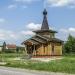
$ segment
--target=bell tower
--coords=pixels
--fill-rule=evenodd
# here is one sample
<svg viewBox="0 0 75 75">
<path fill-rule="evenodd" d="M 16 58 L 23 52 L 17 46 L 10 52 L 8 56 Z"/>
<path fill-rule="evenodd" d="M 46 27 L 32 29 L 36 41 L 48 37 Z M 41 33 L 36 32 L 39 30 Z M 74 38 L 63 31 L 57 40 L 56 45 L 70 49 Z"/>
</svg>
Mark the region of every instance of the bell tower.
<svg viewBox="0 0 75 75">
<path fill-rule="evenodd" d="M 55 37 L 55 33 L 57 33 L 57 32 L 50 29 L 49 30 L 49 26 L 47 18 L 47 13 L 46 9 L 44 9 L 43 14 L 43 20 L 42 25 L 40 30 L 33 31 L 35 32 L 35 33 L 49 38 L 54 38 Z"/>
<path fill-rule="evenodd" d="M 44 9 L 43 14 L 44 16 L 41 28 L 41 30 L 49 30 L 49 27 L 47 19 L 47 13 L 46 9 Z"/>
</svg>

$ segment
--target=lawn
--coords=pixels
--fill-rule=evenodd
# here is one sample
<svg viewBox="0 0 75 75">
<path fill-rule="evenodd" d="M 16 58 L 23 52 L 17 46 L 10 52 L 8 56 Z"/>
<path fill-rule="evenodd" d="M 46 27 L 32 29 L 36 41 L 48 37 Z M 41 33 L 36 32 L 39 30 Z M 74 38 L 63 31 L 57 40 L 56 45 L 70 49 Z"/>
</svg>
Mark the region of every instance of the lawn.
<svg viewBox="0 0 75 75">
<path fill-rule="evenodd" d="M 7 59 L 11 59 L 11 62 L 13 58 L 25 57 L 24 56 L 26 55 L 22 53 L 3 53 L 1 54 L 0 55 L 0 61 L 5 61 L 5 62 L 10 60 Z"/>
<path fill-rule="evenodd" d="M 19 60 L 13 60 L 15 61 L 11 60 L 6 61 L 7 63 L 7 64 L 3 66 L 6 66 L 13 67 L 22 68 L 34 70 L 46 71 L 53 72 L 60 72 L 71 73 L 75 74 L 75 55 L 74 55 L 70 54 L 72 55 L 67 55 L 63 56 L 63 59 L 50 61 L 51 62 L 42 62 L 27 60 L 23 60 L 25 59 Z"/>
</svg>

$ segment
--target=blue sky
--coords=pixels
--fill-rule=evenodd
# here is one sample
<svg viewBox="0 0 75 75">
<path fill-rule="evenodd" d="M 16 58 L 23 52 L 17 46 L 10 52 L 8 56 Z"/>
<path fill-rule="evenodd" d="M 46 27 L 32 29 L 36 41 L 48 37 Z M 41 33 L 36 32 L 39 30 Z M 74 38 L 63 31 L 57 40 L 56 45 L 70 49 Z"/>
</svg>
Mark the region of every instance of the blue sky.
<svg viewBox="0 0 75 75">
<path fill-rule="evenodd" d="M 31 32 L 34 30 L 36 30 L 40 28 L 42 21 L 43 17 L 42 13 L 45 7 L 47 9 L 48 13 L 48 17 L 49 27 L 59 32 L 58 33 L 57 35 L 56 33 L 56 37 L 62 39 L 62 40 L 66 40 L 68 35 L 69 34 L 73 34 L 71 35 L 75 36 L 75 0 L 0 0 L 0 41 L 6 41 L 8 43 L 13 43 L 18 45 L 25 40 L 35 34 Z"/>
</svg>

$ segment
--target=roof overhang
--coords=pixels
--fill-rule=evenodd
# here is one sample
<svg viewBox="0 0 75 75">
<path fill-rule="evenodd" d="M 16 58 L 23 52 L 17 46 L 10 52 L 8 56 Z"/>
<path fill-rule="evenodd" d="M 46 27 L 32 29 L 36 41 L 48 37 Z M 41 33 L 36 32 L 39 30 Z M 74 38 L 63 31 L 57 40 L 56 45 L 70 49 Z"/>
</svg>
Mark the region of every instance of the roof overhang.
<svg viewBox="0 0 75 75">
<path fill-rule="evenodd" d="M 38 31 L 34 31 L 32 32 L 39 33 L 47 32 L 52 33 L 57 33 L 57 31 L 49 30 L 36 30 Z"/>
</svg>

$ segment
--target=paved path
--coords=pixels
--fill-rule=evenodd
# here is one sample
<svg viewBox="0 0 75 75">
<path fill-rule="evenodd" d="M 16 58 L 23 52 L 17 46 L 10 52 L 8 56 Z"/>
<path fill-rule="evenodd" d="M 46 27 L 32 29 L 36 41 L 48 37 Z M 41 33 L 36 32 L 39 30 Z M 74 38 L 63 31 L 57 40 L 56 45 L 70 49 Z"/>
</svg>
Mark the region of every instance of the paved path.
<svg viewBox="0 0 75 75">
<path fill-rule="evenodd" d="M 70 74 L 60 73 L 56 73 L 50 72 L 52 73 L 44 72 L 34 71 L 22 69 L 12 68 L 0 67 L 0 75 L 72 75 Z"/>
</svg>

